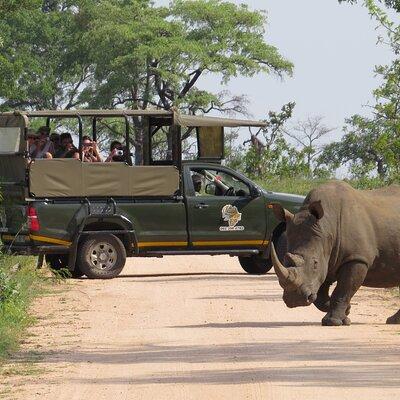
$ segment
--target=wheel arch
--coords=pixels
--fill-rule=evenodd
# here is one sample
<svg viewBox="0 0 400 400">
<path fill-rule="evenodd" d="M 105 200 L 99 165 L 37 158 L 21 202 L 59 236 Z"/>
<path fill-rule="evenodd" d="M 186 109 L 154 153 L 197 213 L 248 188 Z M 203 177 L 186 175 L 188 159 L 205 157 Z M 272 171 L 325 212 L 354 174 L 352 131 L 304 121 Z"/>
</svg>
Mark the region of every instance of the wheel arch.
<svg viewBox="0 0 400 400">
<path fill-rule="evenodd" d="M 286 230 L 286 222 L 281 222 L 275 227 L 271 236 L 271 240 L 270 241 L 274 243 L 274 245 L 279 238 Z"/>
<path fill-rule="evenodd" d="M 270 240 L 270 241 L 266 250 L 265 255 L 266 258 L 270 259 L 271 243 L 274 243 L 275 246 L 277 242 L 280 237 L 286 230 L 286 222 L 281 222 L 275 227 L 271 235 Z"/>
<path fill-rule="evenodd" d="M 82 221 L 75 234 L 73 243 L 70 250 L 68 266 L 72 271 L 74 270 L 76 261 L 78 248 L 83 239 L 89 234 L 94 234 L 109 233 L 114 235 L 120 239 L 124 246 L 128 258 L 129 257 L 138 254 L 139 249 L 137 235 L 133 223 L 127 218 L 121 215 L 115 215 L 97 216 L 89 215 Z"/>
<path fill-rule="evenodd" d="M 90 232 L 91 234 L 102 233 L 109 233 L 114 235 L 120 239 L 123 243 L 128 256 L 131 256 L 137 253 L 138 249 L 138 242 L 135 230 L 132 222 L 123 216 L 117 215 L 113 216 L 109 216 L 101 219 L 92 219 L 88 218 L 80 229 L 79 242 Z"/>
</svg>

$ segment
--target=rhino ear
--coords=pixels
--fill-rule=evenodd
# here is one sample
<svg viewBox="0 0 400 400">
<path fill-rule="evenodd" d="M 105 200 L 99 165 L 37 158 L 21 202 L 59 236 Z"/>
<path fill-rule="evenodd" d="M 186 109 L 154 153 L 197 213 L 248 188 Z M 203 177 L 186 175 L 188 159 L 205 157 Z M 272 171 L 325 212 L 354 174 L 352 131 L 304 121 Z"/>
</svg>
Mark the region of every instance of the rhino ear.
<svg viewBox="0 0 400 400">
<path fill-rule="evenodd" d="M 294 217 L 294 215 L 289 211 L 285 209 L 278 203 L 273 203 L 269 205 L 273 210 L 275 216 L 279 221 L 286 222 L 293 219 Z"/>
<path fill-rule="evenodd" d="M 323 218 L 324 214 L 324 210 L 322 206 L 320 199 L 319 201 L 317 201 L 310 203 L 308 207 L 311 214 L 316 217 L 317 220 L 319 220 Z"/>
</svg>

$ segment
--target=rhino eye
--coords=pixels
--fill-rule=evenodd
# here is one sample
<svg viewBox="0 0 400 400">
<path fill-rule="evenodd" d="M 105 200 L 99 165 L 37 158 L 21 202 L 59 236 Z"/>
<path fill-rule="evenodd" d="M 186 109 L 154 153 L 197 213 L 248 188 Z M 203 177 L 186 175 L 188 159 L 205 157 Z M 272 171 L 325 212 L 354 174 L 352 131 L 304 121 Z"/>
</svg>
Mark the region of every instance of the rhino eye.
<svg viewBox="0 0 400 400">
<path fill-rule="evenodd" d="M 318 269 L 318 262 L 319 261 L 315 260 L 314 261 L 313 269 L 316 270 Z"/>
</svg>

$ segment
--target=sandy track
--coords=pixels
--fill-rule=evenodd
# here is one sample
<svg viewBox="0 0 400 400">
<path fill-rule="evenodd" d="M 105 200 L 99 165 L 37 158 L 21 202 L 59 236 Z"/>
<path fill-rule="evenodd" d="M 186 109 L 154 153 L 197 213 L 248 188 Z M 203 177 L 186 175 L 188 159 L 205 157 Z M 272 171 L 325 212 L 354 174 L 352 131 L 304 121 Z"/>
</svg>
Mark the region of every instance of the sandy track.
<svg viewBox="0 0 400 400">
<path fill-rule="evenodd" d="M 34 350 L 40 355 L 44 372 L 39 376 L 7 378 L 3 384 L 15 386 L 7 397 L 14 399 L 84 400 L 89 399 L 285 399 L 392 399 L 400 397 L 400 327 L 386 326 L 384 320 L 399 308 L 399 301 L 380 290 L 363 289 L 353 298 L 352 327 L 320 327 L 320 321 L 323 315 L 313 307 L 288 310 L 281 300 L 281 290 L 274 275 L 256 277 L 243 274 L 236 260 L 226 257 L 171 257 L 161 260 L 131 260 L 120 278 L 110 281 L 73 280 L 66 292 L 41 299 L 36 307 L 36 312 L 43 317 L 32 331 L 33 335 L 25 345 L 22 354 Z"/>
</svg>

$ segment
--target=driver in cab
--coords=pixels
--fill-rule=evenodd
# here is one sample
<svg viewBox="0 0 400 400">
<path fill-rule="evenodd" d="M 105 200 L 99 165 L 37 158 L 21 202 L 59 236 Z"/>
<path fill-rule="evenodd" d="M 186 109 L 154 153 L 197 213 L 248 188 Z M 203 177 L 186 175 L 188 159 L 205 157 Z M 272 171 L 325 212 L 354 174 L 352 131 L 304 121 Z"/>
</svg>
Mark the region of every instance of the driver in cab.
<svg viewBox="0 0 400 400">
<path fill-rule="evenodd" d="M 197 173 L 193 173 L 192 178 L 193 185 L 195 192 L 195 196 L 202 196 L 203 177 L 199 174 Z"/>
</svg>

